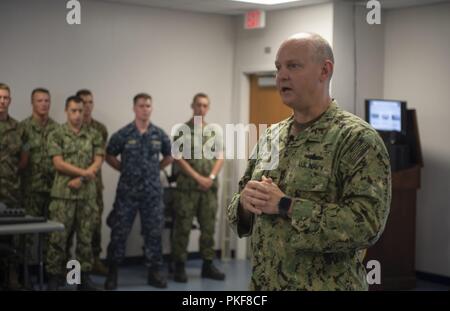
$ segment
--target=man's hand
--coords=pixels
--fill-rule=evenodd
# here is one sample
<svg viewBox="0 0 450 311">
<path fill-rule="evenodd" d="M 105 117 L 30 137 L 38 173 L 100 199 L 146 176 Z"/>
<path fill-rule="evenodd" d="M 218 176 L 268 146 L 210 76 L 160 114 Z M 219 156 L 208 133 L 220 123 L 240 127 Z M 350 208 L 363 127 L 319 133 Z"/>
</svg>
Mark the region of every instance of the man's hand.
<svg viewBox="0 0 450 311">
<path fill-rule="evenodd" d="M 70 188 L 76 190 L 80 189 L 80 188 L 82 184 L 82 182 L 80 178 L 78 177 L 79 178 L 75 178 L 69 181 L 68 186 Z"/>
<path fill-rule="evenodd" d="M 241 193 L 240 198 L 240 202 L 243 208 L 251 213 L 259 215 L 263 213 L 268 214 L 279 214 L 278 206 L 280 199 L 285 195 L 273 181 L 269 178 L 263 176 L 261 181 L 249 181 Z"/>
<path fill-rule="evenodd" d="M 244 210 L 254 214 L 260 215 L 263 211 L 255 206 L 261 206 L 265 204 L 270 198 L 266 193 L 265 186 L 262 182 L 251 180 L 253 181 L 249 181 L 241 192 L 240 197 L 240 203 Z"/>
<path fill-rule="evenodd" d="M 256 208 L 261 210 L 264 214 L 279 214 L 279 210 L 278 205 L 282 197 L 286 196 L 272 180 L 271 178 L 267 178 L 263 175 L 261 183 L 264 185 L 264 192 L 269 198 L 268 200 L 255 205 Z"/>
<path fill-rule="evenodd" d="M 196 180 L 200 189 L 205 192 L 209 190 L 213 184 L 213 180 L 211 178 L 207 177 L 206 177 L 199 175 Z"/>
<path fill-rule="evenodd" d="M 96 178 L 96 173 L 97 173 L 95 168 L 94 167 L 91 167 L 87 168 L 84 172 L 83 177 L 84 177 L 89 180 L 92 180 Z"/>
</svg>

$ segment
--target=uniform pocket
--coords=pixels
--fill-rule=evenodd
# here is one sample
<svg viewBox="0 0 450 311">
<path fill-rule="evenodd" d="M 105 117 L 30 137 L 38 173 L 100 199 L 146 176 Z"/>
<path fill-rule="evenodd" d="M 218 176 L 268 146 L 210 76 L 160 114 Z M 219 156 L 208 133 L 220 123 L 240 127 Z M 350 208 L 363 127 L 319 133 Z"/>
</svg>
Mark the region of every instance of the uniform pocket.
<svg viewBox="0 0 450 311">
<path fill-rule="evenodd" d="M 291 169 L 287 174 L 285 183 L 286 187 L 286 193 L 291 196 L 315 200 L 322 200 L 326 198 L 329 191 L 329 185 L 331 177 L 329 173 L 324 173 L 326 172 L 305 168 L 298 168 L 296 169 Z"/>
<path fill-rule="evenodd" d="M 71 144 L 69 145 L 65 145 L 63 149 L 63 153 L 64 157 L 68 157 L 72 156 L 78 152 L 78 151 L 75 145 Z"/>
</svg>

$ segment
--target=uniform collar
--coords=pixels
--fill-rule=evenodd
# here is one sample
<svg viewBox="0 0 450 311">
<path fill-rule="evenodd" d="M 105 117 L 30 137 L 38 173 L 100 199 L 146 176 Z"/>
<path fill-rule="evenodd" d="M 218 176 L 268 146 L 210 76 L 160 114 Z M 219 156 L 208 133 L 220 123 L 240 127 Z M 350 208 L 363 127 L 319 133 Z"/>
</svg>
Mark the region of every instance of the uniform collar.
<svg viewBox="0 0 450 311">
<path fill-rule="evenodd" d="M 18 124 L 19 123 L 8 114 L 6 121 L 2 121 L 0 122 L 4 122 L 6 131 L 7 130 L 9 130 L 17 128 Z"/>
<path fill-rule="evenodd" d="M 45 126 L 43 126 L 39 123 L 38 122 L 33 116 L 30 116 L 29 118 L 31 126 L 35 129 L 40 130 L 44 128 L 53 124 L 55 122 L 49 117 Z"/>
<path fill-rule="evenodd" d="M 68 124 L 68 122 L 67 122 L 63 124 L 63 128 L 65 132 L 71 136 L 86 136 L 87 134 L 87 129 L 86 125 L 83 124 L 81 127 L 80 132 L 77 134 L 76 134 L 73 132 Z"/>
<path fill-rule="evenodd" d="M 92 117 L 91 118 L 91 122 L 89 124 L 85 123 L 87 126 L 92 126 L 97 125 L 95 124 L 99 122 L 96 120 Z"/>
<path fill-rule="evenodd" d="M 306 135 L 306 140 L 316 142 L 321 142 L 331 123 L 334 118 L 336 113 L 339 108 L 335 99 L 333 99 L 330 104 L 326 111 L 322 115 L 322 116 L 307 128 L 304 131 L 300 132 L 296 139 L 300 139 Z M 291 127 L 294 120 L 293 115 L 288 119 L 286 121 L 286 126 L 282 129 L 286 131 L 287 136 L 289 135 L 289 131 Z"/>
<path fill-rule="evenodd" d="M 131 133 L 137 133 L 138 135 L 142 135 L 136 125 L 135 121 L 133 120 L 128 126 L 128 132 Z M 150 134 L 154 126 L 152 122 L 150 122 L 147 128 L 147 134 Z"/>
<path fill-rule="evenodd" d="M 184 123 L 187 125 L 191 128 L 194 128 L 195 126 L 194 122 L 194 118 L 192 118 L 186 122 Z M 205 122 L 206 123 L 202 124 L 201 128 L 203 128 L 207 126 L 209 124 Z"/>
</svg>

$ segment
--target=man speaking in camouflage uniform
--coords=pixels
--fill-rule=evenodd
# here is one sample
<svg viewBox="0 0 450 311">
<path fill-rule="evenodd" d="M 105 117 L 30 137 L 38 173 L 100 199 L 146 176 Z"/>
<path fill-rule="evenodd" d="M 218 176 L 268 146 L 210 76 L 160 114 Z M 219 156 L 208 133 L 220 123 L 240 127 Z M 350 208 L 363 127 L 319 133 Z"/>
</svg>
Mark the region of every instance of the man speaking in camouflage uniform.
<svg viewBox="0 0 450 311">
<path fill-rule="evenodd" d="M 239 236 L 252 236 L 252 267 L 251 290 L 364 290 L 368 288 L 361 253 L 376 242 L 383 231 L 389 211 L 391 196 L 391 179 L 388 155 L 383 142 L 375 130 L 359 118 L 341 109 L 329 94 L 329 87 L 334 65 L 333 50 L 323 38 L 316 34 L 302 33 L 290 38 L 283 43 L 278 51 L 275 63 L 277 70 L 277 88 L 284 103 L 293 109 L 293 116 L 270 127 L 260 141 L 271 141 L 277 134 L 279 139 L 278 152 L 279 160 L 277 168 L 265 166 L 264 158 L 259 156 L 249 160 L 247 169 L 239 184 L 239 193 L 234 196 L 227 210 L 229 222 Z"/>
<path fill-rule="evenodd" d="M 199 223 L 201 232 L 200 239 L 200 251 L 203 262 L 201 277 L 224 281 L 225 275 L 214 266 L 212 262 L 214 258 L 214 234 L 217 206 L 217 182 L 216 178 L 223 164 L 223 150 L 221 146 L 221 138 L 217 136 L 219 132 L 210 127 L 215 143 L 221 150 L 214 150 L 214 154 L 208 156 L 204 154 L 205 146 L 210 140 L 209 135 L 204 135 L 206 125 L 205 116 L 209 110 L 210 104 L 208 96 L 203 93 L 199 93 L 194 96 L 191 106 L 194 117 L 183 126 L 189 128 L 188 135 L 181 130 L 183 135 L 174 137 L 174 143 L 181 141 L 183 155 L 187 153 L 189 157 L 177 157 L 177 164 L 181 169 L 181 173 L 177 179 L 177 191 L 175 200 L 178 205 L 175 209 L 175 219 L 172 240 L 172 258 L 175 263 L 174 281 L 179 282 L 187 282 L 187 277 L 185 269 L 185 262 L 187 258 L 187 248 L 189 240 L 189 235 L 192 227 L 193 217 L 196 216 Z"/>
<path fill-rule="evenodd" d="M 31 96 L 32 110 L 32 115 L 20 123 L 23 130 L 23 143 L 26 144 L 28 151 L 28 163 L 22 175 L 22 188 L 24 192 L 25 206 L 28 215 L 37 216 L 48 216 L 48 206 L 50 202 L 50 191 L 52 186 L 55 173 L 51 158 L 48 153 L 48 138 L 50 134 L 57 129 L 58 125 L 49 115 L 51 100 L 50 92 L 46 89 L 42 88 L 33 89 Z"/>
<path fill-rule="evenodd" d="M 150 119 L 153 108 L 151 96 L 145 93 L 140 93 L 133 98 L 133 108 L 135 115 L 135 120 L 114 134 L 111 138 L 106 151 L 106 161 L 115 169 L 120 172 L 120 176 L 113 208 L 107 219 L 107 223 L 111 230 L 111 237 L 107 255 L 109 266 L 109 272 L 105 284 L 105 289 L 111 290 L 117 288 L 118 270 L 118 264 L 125 258 L 126 242 L 138 210 L 140 214 L 142 235 L 144 239 L 144 252 L 146 263 L 148 267 L 148 284 L 155 287 L 162 288 L 167 287 L 166 279 L 160 272 L 163 263 L 161 239 L 163 220 L 163 213 L 161 201 L 162 193 L 160 181 L 160 170 L 172 163 L 170 139 L 162 129 L 151 123 Z M 160 162 L 160 154 L 164 156 Z M 116 157 L 120 155 L 120 160 Z"/>
<path fill-rule="evenodd" d="M 83 103 L 80 97 L 72 96 L 66 100 L 65 109 L 68 121 L 49 135 L 49 152 L 56 170 L 56 174 L 51 192 L 51 202 L 49 208 L 50 219 L 63 223 L 65 227 L 64 232 L 55 232 L 50 234 L 49 245 L 47 255 L 47 271 L 49 275 L 49 289 L 54 290 L 58 288 L 58 278 L 64 275 L 66 261 L 66 248 L 70 234 L 73 230 L 76 235 L 76 258 L 81 264 L 81 283 L 78 287 L 79 290 L 93 290 L 97 289 L 90 279 L 89 274 L 92 268 L 92 237 L 95 219 L 98 212 L 95 200 L 96 196 L 95 178 L 102 164 L 104 153 L 100 134 L 83 125 Z"/>
</svg>

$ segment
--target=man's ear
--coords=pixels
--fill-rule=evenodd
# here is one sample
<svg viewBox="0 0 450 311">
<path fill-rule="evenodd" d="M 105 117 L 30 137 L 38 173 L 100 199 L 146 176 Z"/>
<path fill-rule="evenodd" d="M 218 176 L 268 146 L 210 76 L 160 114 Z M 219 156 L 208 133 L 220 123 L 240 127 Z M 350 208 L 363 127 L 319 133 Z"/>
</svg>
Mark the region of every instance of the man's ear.
<svg viewBox="0 0 450 311">
<path fill-rule="evenodd" d="M 323 82 L 327 80 L 330 80 L 333 73 L 334 65 L 330 60 L 326 60 L 323 64 L 321 68 L 321 70 L 320 81 Z"/>
</svg>

